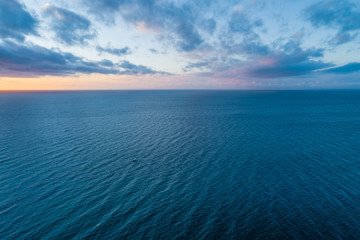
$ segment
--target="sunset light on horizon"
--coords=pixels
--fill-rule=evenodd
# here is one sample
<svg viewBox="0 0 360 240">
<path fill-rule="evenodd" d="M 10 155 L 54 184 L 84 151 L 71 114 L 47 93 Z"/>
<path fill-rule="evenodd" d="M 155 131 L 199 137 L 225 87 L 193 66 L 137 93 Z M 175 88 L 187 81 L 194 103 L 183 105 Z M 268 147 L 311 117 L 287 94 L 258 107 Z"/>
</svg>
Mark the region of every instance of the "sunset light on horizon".
<svg viewBox="0 0 360 240">
<path fill-rule="evenodd" d="M 48 90 L 61 89 L 65 90 L 108 89 L 353 89 L 359 88 L 360 64 L 360 2 L 351 0 L 341 1 L 328 0 L 316 1 L 309 0 L 292 2 L 275 0 L 211 1 L 148 0 L 96 1 L 81 0 L 73 1 L 25 0 L 0 1 L 0 91 L 15 90 Z"/>
</svg>

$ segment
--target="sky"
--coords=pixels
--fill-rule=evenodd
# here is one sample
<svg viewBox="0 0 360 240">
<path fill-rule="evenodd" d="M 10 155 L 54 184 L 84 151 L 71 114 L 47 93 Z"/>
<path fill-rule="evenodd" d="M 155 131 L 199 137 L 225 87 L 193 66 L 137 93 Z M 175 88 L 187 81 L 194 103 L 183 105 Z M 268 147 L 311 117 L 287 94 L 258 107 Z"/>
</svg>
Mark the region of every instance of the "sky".
<svg viewBox="0 0 360 240">
<path fill-rule="evenodd" d="M 320 1 L 308 0 L 297 1 L 263 0 L 218 1 L 208 0 L 71 0 L 0 0 L 0 90 L 66 90 L 97 89 L 360 89 L 360 0 L 324 0 Z"/>
</svg>

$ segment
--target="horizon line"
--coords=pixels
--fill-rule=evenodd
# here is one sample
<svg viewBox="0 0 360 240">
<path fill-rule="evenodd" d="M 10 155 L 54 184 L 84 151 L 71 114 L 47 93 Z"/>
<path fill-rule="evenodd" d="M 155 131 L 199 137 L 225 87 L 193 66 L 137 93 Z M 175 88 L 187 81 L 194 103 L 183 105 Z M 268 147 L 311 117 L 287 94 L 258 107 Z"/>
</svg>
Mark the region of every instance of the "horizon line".
<svg viewBox="0 0 360 240">
<path fill-rule="evenodd" d="M 35 90 L 37 89 L 29 90 L 0 90 L 0 94 L 7 93 L 25 93 L 48 92 L 101 92 L 99 91 L 104 92 L 109 91 L 107 92 L 116 91 L 360 91 L 360 88 L 326 88 L 292 89 L 208 89 L 204 88 L 194 89 L 189 89 L 185 88 L 183 89 L 43 89 Z"/>
</svg>

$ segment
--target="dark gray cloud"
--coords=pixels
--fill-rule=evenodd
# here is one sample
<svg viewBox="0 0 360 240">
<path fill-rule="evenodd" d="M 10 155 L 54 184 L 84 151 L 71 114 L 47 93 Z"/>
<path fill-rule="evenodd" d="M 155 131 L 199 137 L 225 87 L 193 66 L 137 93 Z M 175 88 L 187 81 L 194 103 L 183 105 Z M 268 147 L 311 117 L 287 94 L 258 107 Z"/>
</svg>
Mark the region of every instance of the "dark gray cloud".
<svg viewBox="0 0 360 240">
<path fill-rule="evenodd" d="M 321 72 L 330 73 L 343 74 L 355 72 L 360 71 L 360 63 L 356 62 L 355 62 L 340 66 L 339 66 L 327 69 Z"/>
<path fill-rule="evenodd" d="M 73 75 L 78 73 L 89 74 L 93 73 L 108 74 L 129 74 L 134 75 L 164 73 L 155 71 L 142 65 L 136 65 L 126 61 L 119 63 L 114 63 L 108 60 L 96 61 L 88 61 L 82 58 L 75 56 L 70 53 L 65 53 L 57 50 L 45 48 L 37 45 L 29 44 L 21 44 L 21 45 L 11 41 L 4 41 L 0 43 L 0 76 L 19 77 L 32 77 L 48 75 L 59 76 Z"/>
<path fill-rule="evenodd" d="M 37 18 L 30 14 L 27 10 L 24 5 L 17 0 L 0 0 L 0 38 L 4 39 L 5 38 L 10 38 L 15 39 L 19 41 L 23 41 L 26 35 L 30 34 L 37 35 L 36 29 L 38 22 Z"/>
<path fill-rule="evenodd" d="M 93 39 L 96 35 L 95 31 L 91 29 L 91 22 L 86 18 L 66 9 L 58 7 L 51 5 L 46 5 L 43 9 L 43 15 L 51 19 L 50 25 L 51 29 L 55 32 L 56 36 L 56 40 L 62 43 L 69 45 L 81 44 L 85 44 L 87 40 Z"/>
<path fill-rule="evenodd" d="M 339 30 L 336 36 L 329 41 L 329 42 L 337 45 L 342 44 L 348 42 L 352 40 L 354 35 L 351 36 L 350 33 L 351 32 L 360 30 L 360 10 L 358 6 L 354 2 L 347 0 L 338 1 L 336 0 L 324 0 L 311 5 L 307 8 L 304 11 L 305 18 L 311 22 L 316 28 L 323 26 L 329 27 Z"/>
<path fill-rule="evenodd" d="M 105 47 L 97 46 L 96 49 L 99 53 L 106 53 L 111 54 L 116 56 L 120 56 L 130 54 L 131 52 L 129 48 L 130 47 L 119 48 Z"/>
</svg>

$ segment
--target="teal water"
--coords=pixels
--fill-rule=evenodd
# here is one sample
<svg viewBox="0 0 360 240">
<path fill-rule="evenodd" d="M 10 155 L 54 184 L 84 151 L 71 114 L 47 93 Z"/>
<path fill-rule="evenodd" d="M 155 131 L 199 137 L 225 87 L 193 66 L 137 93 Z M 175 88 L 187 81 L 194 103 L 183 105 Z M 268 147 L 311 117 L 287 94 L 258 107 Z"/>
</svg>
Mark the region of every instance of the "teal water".
<svg viewBox="0 0 360 240">
<path fill-rule="evenodd" d="M 92 91 L 86 92 L 0 93 L 0 239 L 360 239 L 360 91 Z"/>
</svg>

